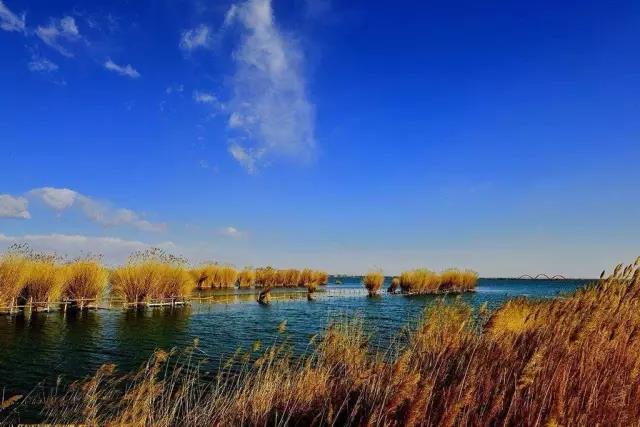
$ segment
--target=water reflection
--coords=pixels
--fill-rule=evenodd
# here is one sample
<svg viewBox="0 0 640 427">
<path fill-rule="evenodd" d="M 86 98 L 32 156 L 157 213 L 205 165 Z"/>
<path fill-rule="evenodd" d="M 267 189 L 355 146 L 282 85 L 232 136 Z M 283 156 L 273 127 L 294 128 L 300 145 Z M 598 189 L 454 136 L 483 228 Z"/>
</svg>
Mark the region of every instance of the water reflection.
<svg viewBox="0 0 640 427">
<path fill-rule="evenodd" d="M 114 336 L 110 337 L 113 341 L 111 346 L 114 352 L 111 359 L 123 369 L 134 368 L 147 359 L 154 350 L 160 348 L 169 349 L 175 346 L 187 346 L 189 342 L 186 332 L 188 330 L 191 317 L 191 307 L 187 305 L 180 307 L 160 307 L 147 310 L 131 310 L 119 312 Z"/>
</svg>

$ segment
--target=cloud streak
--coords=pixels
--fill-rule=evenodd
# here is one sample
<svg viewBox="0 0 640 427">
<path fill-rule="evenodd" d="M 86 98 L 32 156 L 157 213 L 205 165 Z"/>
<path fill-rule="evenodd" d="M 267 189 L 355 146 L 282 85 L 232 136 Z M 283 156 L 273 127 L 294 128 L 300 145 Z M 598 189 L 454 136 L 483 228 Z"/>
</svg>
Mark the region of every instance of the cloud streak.
<svg viewBox="0 0 640 427">
<path fill-rule="evenodd" d="M 232 5 L 226 14 L 224 28 L 236 25 L 241 33 L 239 46 L 233 52 L 235 71 L 231 80 L 233 94 L 229 104 L 229 115 L 228 126 L 231 132 L 236 132 L 228 152 L 251 173 L 264 158 L 272 153 L 299 159 L 309 159 L 313 153 L 315 145 L 314 128 L 314 107 L 307 97 L 303 66 L 302 51 L 293 38 L 284 34 L 276 24 L 270 0 L 249 0 L 244 3 Z"/>
<path fill-rule="evenodd" d="M 117 64 L 110 59 L 108 59 L 104 64 L 105 69 L 116 73 L 122 76 L 125 76 L 134 79 L 140 78 L 140 73 L 129 64 L 122 66 Z"/>
<path fill-rule="evenodd" d="M 66 16 L 58 20 L 52 18 L 48 26 L 38 26 L 35 32 L 36 36 L 42 40 L 45 44 L 59 52 L 62 56 L 70 57 L 74 56 L 67 46 L 67 44 L 76 42 L 83 40 L 77 26 L 74 18 L 70 16 Z"/>
<path fill-rule="evenodd" d="M 205 92 L 198 91 L 194 91 L 193 96 L 193 98 L 196 103 L 209 104 L 219 104 L 217 97 L 213 94 Z"/>
<path fill-rule="evenodd" d="M 109 203 L 97 200 L 73 190 L 65 188 L 42 187 L 30 191 L 26 194 L 41 201 L 47 206 L 55 211 L 60 212 L 78 206 L 83 214 L 90 220 L 105 227 L 126 226 L 130 226 L 143 231 L 156 232 L 166 231 L 166 224 L 160 223 L 150 222 L 134 211 L 129 209 L 112 207 Z"/>
<path fill-rule="evenodd" d="M 6 218 L 27 219 L 31 218 L 30 212 L 28 210 L 28 200 L 23 197 L 14 197 L 10 195 L 6 194 L 0 194 L 0 218 Z"/>
<path fill-rule="evenodd" d="M 28 64 L 28 69 L 33 72 L 49 73 L 58 70 L 58 65 L 51 61 L 46 58 L 41 57 L 37 56 L 33 56 L 31 61 Z"/>
<path fill-rule="evenodd" d="M 206 25 L 200 25 L 197 27 L 192 29 L 186 30 L 182 32 L 179 44 L 180 49 L 187 52 L 202 48 L 207 48 L 211 47 L 213 38 L 211 29 Z"/>
<path fill-rule="evenodd" d="M 19 16 L 14 13 L 6 7 L 2 0 L 0 0 L 0 29 L 10 32 L 16 31 L 17 32 L 26 32 L 26 18 L 24 13 Z"/>
</svg>

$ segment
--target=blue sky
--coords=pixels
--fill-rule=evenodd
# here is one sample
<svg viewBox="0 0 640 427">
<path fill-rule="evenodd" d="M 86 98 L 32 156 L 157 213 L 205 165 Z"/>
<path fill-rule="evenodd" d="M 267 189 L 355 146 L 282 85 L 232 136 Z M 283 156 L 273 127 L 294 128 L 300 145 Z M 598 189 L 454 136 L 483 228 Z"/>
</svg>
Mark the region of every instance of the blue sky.
<svg viewBox="0 0 640 427">
<path fill-rule="evenodd" d="M 352 274 L 379 267 L 389 274 L 416 267 L 471 267 L 487 277 L 541 272 L 590 277 L 640 254 L 640 168 L 636 167 L 640 156 L 640 4 L 636 2 L 394 2 L 253 0 L 235 2 L 173 1 L 122 1 L 102 2 L 1 0 L 0 13 L 0 247 L 22 240 L 37 248 L 68 253 L 101 252 L 108 262 L 122 262 L 131 251 L 155 244 L 198 261 L 214 260 L 242 265 L 310 266 Z"/>
</svg>

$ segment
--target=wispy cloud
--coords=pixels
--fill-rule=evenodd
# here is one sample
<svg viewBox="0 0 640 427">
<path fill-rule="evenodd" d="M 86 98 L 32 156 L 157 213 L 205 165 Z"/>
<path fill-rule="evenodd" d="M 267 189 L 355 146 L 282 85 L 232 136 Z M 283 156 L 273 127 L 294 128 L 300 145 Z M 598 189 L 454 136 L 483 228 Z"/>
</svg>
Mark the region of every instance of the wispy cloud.
<svg viewBox="0 0 640 427">
<path fill-rule="evenodd" d="M 314 132 L 314 107 L 307 97 L 303 66 L 302 51 L 293 38 L 281 32 L 276 24 L 270 0 L 249 0 L 243 3 L 233 5 L 226 14 L 225 27 L 236 24 L 242 33 L 240 43 L 233 53 L 236 69 L 231 81 L 233 94 L 228 106 L 229 116 L 228 124 L 230 129 L 242 136 L 249 146 L 240 146 L 235 137 L 229 151 L 249 172 L 254 171 L 263 158 L 272 153 L 282 154 L 299 159 L 309 159 L 315 147 Z"/>
<path fill-rule="evenodd" d="M 177 247 L 173 242 L 168 241 L 151 244 L 134 240 L 128 240 L 115 237 L 98 237 L 74 234 L 30 234 L 19 236 L 11 236 L 0 234 L 0 247 L 6 247 L 13 243 L 26 242 L 37 251 L 54 252 L 66 255 L 72 257 L 88 253 L 95 254 L 100 254 L 104 256 L 105 261 L 112 263 L 123 263 L 131 253 L 151 247 L 158 247 L 169 250 L 173 250 Z"/>
<path fill-rule="evenodd" d="M 212 30 L 206 25 L 200 25 L 197 27 L 192 29 L 186 30 L 182 32 L 179 44 L 180 48 L 184 51 L 190 52 L 191 51 L 200 48 L 206 48 L 211 47 L 212 41 Z"/>
<path fill-rule="evenodd" d="M 108 60 L 104 64 L 104 66 L 107 70 L 112 71 L 120 75 L 135 79 L 140 77 L 140 73 L 130 65 L 128 64 L 124 66 L 119 65 L 115 63 L 110 59 L 106 59 Z"/>
<path fill-rule="evenodd" d="M 34 55 L 31 60 L 28 64 L 28 69 L 31 71 L 36 72 L 49 73 L 58 70 L 58 65 L 46 58 Z"/>
<path fill-rule="evenodd" d="M 28 200 L 23 197 L 16 197 L 6 194 L 0 194 L 0 218 L 8 218 L 27 219 L 32 218 L 28 210 Z"/>
<path fill-rule="evenodd" d="M 26 18 L 24 13 L 19 16 L 14 13 L 0 0 L 0 29 L 11 32 L 14 31 L 21 32 L 25 32 L 26 28 Z"/>
<path fill-rule="evenodd" d="M 199 91 L 197 90 L 193 92 L 193 98 L 195 102 L 201 104 L 205 104 L 212 107 L 214 115 L 225 110 L 226 106 L 221 102 L 215 94 L 209 92 Z"/>
<path fill-rule="evenodd" d="M 74 206 L 78 206 L 85 216 L 90 220 L 105 227 L 122 226 L 130 226 L 143 231 L 159 232 L 166 230 L 166 224 L 151 222 L 143 218 L 141 215 L 130 209 L 113 207 L 110 203 L 97 200 L 70 189 L 64 188 L 43 187 L 31 190 L 26 195 L 40 200 L 46 205 L 57 212 L 61 212 Z"/>
<path fill-rule="evenodd" d="M 262 153 L 253 153 L 249 152 L 243 147 L 236 143 L 232 143 L 229 147 L 229 152 L 235 160 L 239 162 L 247 171 L 248 173 L 252 174 L 256 172 L 256 159 L 261 157 Z"/>
<path fill-rule="evenodd" d="M 215 95 L 206 92 L 194 91 L 193 96 L 194 100 L 198 103 L 206 103 L 210 104 L 213 103 L 217 103 L 218 101 Z"/>
<path fill-rule="evenodd" d="M 35 33 L 45 44 L 54 49 L 64 56 L 69 57 L 73 57 L 74 55 L 66 44 L 77 42 L 83 40 L 74 18 L 70 16 L 66 16 L 60 19 L 51 19 L 49 25 L 45 26 L 38 26 Z"/>
</svg>

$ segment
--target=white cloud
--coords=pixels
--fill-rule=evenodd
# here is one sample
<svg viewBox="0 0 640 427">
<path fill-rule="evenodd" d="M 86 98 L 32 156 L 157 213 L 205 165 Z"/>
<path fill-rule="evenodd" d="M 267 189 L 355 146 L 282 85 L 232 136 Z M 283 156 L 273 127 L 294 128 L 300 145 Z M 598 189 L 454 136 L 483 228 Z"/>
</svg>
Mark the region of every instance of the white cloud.
<svg viewBox="0 0 640 427">
<path fill-rule="evenodd" d="M 228 237 L 239 239 L 239 238 L 243 238 L 247 236 L 247 234 L 245 231 L 241 231 L 236 228 L 232 226 L 228 226 L 223 228 L 219 230 L 220 234 L 221 234 Z"/>
<path fill-rule="evenodd" d="M 210 28 L 204 24 L 189 30 L 182 31 L 179 45 L 182 50 L 187 51 L 191 51 L 198 48 L 206 48 L 211 46 L 212 42 L 212 33 Z"/>
<path fill-rule="evenodd" d="M 2 0 L 0 0 L 0 29 L 7 31 L 12 31 L 25 32 L 26 26 L 26 21 L 24 12 L 21 16 L 19 16 L 10 11 L 4 4 Z"/>
<path fill-rule="evenodd" d="M 14 197 L 10 195 L 6 194 L 0 194 L 0 218 L 10 218 L 27 219 L 31 218 L 30 214 L 28 210 L 28 200 L 23 197 Z"/>
<path fill-rule="evenodd" d="M 241 28 L 241 39 L 239 47 L 233 53 L 236 69 L 232 81 L 233 96 L 228 106 L 230 112 L 229 127 L 242 134 L 251 143 L 251 150 L 234 142 L 230 149 L 231 155 L 250 171 L 255 169 L 260 157 L 272 153 L 282 154 L 295 158 L 309 159 L 315 147 L 314 134 L 314 107 L 307 98 L 303 67 L 303 54 L 293 38 L 282 33 L 276 25 L 270 0 L 249 0 L 244 3 L 232 5 L 225 18 L 225 27 L 236 24 Z"/>
<path fill-rule="evenodd" d="M 58 20 L 52 19 L 48 26 L 38 26 L 35 33 L 43 42 L 63 55 L 69 57 L 73 57 L 73 54 L 65 44 L 78 41 L 82 39 L 74 18 L 69 16 L 66 16 Z"/>
<path fill-rule="evenodd" d="M 130 65 L 122 66 L 115 63 L 110 59 L 106 59 L 108 60 L 104 64 L 104 66 L 107 70 L 112 71 L 120 75 L 132 78 L 140 78 L 140 73 Z"/>
<path fill-rule="evenodd" d="M 166 230 L 166 224 L 162 223 L 153 223 L 140 217 L 137 213 L 129 209 L 121 208 L 112 208 L 107 204 L 92 199 L 82 195 L 79 200 L 83 211 L 86 216 L 93 221 L 104 226 L 108 227 L 126 225 L 132 226 L 143 231 L 160 232 Z"/>
<path fill-rule="evenodd" d="M 115 237 L 98 237 L 82 235 L 58 234 L 31 234 L 20 236 L 9 236 L 0 234 L 0 247 L 6 247 L 13 243 L 26 242 L 34 249 L 38 251 L 54 252 L 71 257 L 75 257 L 84 254 L 102 254 L 106 263 L 124 263 L 131 253 L 151 247 L 158 247 L 169 250 L 176 250 L 176 245 L 170 241 L 150 244 L 139 241 L 122 239 Z"/>
<path fill-rule="evenodd" d="M 228 125 L 231 128 L 238 128 L 242 126 L 244 122 L 244 120 L 240 113 L 234 112 L 229 116 Z"/>
<path fill-rule="evenodd" d="M 61 211 L 67 209 L 73 205 L 80 194 L 75 191 L 70 189 L 64 188 L 43 187 L 41 188 L 34 189 L 26 193 L 43 201 L 49 207 L 57 211 Z"/>
<path fill-rule="evenodd" d="M 46 58 L 35 56 L 33 56 L 31 61 L 28 64 L 28 70 L 35 72 L 41 72 L 46 73 L 55 71 L 59 68 L 58 65 L 51 61 Z"/>
<path fill-rule="evenodd" d="M 232 143 L 229 147 L 229 151 L 233 158 L 237 161 L 246 169 L 248 173 L 252 174 L 256 172 L 256 161 L 261 157 L 260 153 L 256 154 L 248 152 L 246 149 L 236 143 Z"/>
<path fill-rule="evenodd" d="M 166 224 L 162 223 L 157 223 L 146 220 L 137 213 L 129 209 L 123 208 L 115 208 L 106 202 L 99 201 L 70 189 L 64 188 L 43 187 L 29 191 L 26 195 L 39 199 L 49 207 L 59 212 L 70 208 L 77 205 L 88 219 L 105 227 L 122 226 L 128 225 L 143 231 L 147 231 L 158 232 L 166 230 Z"/>
</svg>

